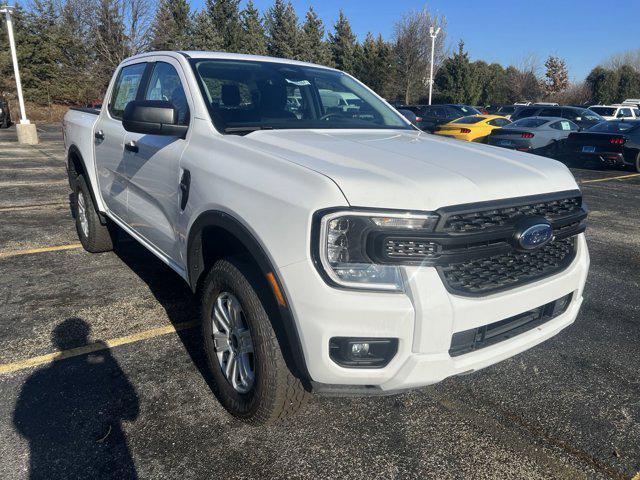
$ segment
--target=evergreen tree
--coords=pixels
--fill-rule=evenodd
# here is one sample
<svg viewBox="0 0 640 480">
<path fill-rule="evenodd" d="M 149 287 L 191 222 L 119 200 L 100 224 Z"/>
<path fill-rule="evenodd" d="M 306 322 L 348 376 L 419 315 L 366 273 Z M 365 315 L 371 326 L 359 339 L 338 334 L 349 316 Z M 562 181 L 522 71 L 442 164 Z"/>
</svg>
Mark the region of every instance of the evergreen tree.
<svg viewBox="0 0 640 480">
<path fill-rule="evenodd" d="M 191 28 L 191 24 L 190 8 L 187 0 L 161 0 L 158 5 L 152 30 L 151 49 L 159 51 L 164 50 L 182 50 L 188 48 L 189 42 L 189 33 Z"/>
<path fill-rule="evenodd" d="M 222 49 L 222 43 L 221 39 L 216 31 L 209 14 L 206 10 L 202 10 L 194 15 L 191 21 L 191 28 L 189 48 L 194 50 L 215 51 Z"/>
<path fill-rule="evenodd" d="M 242 33 L 239 10 L 239 0 L 207 0 L 206 5 L 206 10 L 209 16 L 213 28 L 220 40 L 220 49 L 227 52 L 239 52 L 241 49 Z"/>
<path fill-rule="evenodd" d="M 240 51 L 243 53 L 261 55 L 267 55 L 267 43 L 266 32 L 258 11 L 255 7 L 252 0 L 249 0 L 245 8 L 241 14 L 242 38 Z"/>
<path fill-rule="evenodd" d="M 361 47 L 361 55 L 356 47 L 357 69 L 357 78 L 360 80 L 380 95 L 387 96 L 392 93 L 390 89 L 394 74 L 393 65 L 393 57 L 392 48 L 379 34 L 377 40 L 370 31 L 366 37 Z"/>
<path fill-rule="evenodd" d="M 334 32 L 329 34 L 329 45 L 331 52 L 333 62 L 336 68 L 350 73 L 355 74 L 356 61 L 355 59 L 356 37 L 351 28 L 350 24 L 343 11 L 340 10 L 338 20 L 334 27 Z"/>
<path fill-rule="evenodd" d="M 592 93 L 594 101 L 602 103 L 611 103 L 617 101 L 619 84 L 619 77 L 617 72 L 598 66 L 590 72 L 585 81 Z"/>
<path fill-rule="evenodd" d="M 311 6 L 306 14 L 304 23 L 301 29 L 300 36 L 300 60 L 329 66 L 331 63 L 331 56 L 327 44 L 324 39 L 325 32 L 323 23 Z"/>
<path fill-rule="evenodd" d="M 440 68 L 435 80 L 439 93 L 443 100 L 449 103 L 473 103 L 477 101 L 481 90 L 468 58 L 468 53 L 464 51 L 464 42 L 461 40 L 458 45 L 458 52 L 444 62 Z"/>
<path fill-rule="evenodd" d="M 623 101 L 628 98 L 636 98 L 640 92 L 640 73 L 630 66 L 625 64 L 620 67 L 617 71 L 618 79 L 619 77 L 617 92 L 616 101 Z"/>
<path fill-rule="evenodd" d="M 300 55 L 300 35 L 297 16 L 293 7 L 289 1 L 285 3 L 284 0 L 275 0 L 274 4 L 267 12 L 265 21 L 268 39 L 268 51 L 269 55 L 282 58 L 298 59 Z"/>
</svg>

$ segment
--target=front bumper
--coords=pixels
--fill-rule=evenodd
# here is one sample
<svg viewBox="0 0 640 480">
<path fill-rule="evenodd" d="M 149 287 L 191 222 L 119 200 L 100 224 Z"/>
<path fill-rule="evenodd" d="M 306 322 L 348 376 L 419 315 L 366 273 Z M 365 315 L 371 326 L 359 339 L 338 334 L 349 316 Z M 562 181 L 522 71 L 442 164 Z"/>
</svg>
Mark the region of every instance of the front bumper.
<svg viewBox="0 0 640 480">
<path fill-rule="evenodd" d="M 328 286 L 320 277 L 310 260 L 296 263 L 279 270 L 296 323 L 311 381 L 327 385 L 369 386 L 384 391 L 396 391 L 433 384 L 451 376 L 475 371 L 510 357 L 540 343 L 556 334 L 575 320 L 580 307 L 589 264 L 589 256 L 583 233 L 578 236 L 576 257 L 570 266 L 558 274 L 518 288 L 482 297 L 463 297 L 448 292 L 435 269 L 428 267 L 404 267 L 407 288 L 405 294 L 341 290 Z M 568 294 L 573 294 L 571 303 L 564 313 L 535 328 L 512 338 L 476 351 L 455 357 L 448 355 L 453 334 L 499 321 L 548 303 Z M 399 339 L 398 352 L 386 367 L 378 369 L 357 369 L 340 367 L 330 359 L 328 346 L 331 337 L 382 337 Z"/>
</svg>

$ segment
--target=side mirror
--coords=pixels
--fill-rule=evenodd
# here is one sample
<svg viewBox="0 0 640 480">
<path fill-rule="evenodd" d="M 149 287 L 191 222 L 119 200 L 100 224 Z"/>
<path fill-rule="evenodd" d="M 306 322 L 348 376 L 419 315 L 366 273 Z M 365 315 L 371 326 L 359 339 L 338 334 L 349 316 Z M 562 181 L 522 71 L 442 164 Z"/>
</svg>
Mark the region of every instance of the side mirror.
<svg viewBox="0 0 640 480">
<path fill-rule="evenodd" d="M 404 109 L 400 109 L 399 112 L 400 113 L 408 120 L 413 124 L 415 124 L 417 120 L 416 114 L 410 110 Z"/>
<path fill-rule="evenodd" d="M 155 135 L 170 136 L 175 136 L 181 138 L 185 138 L 188 129 L 188 125 L 178 125 L 178 111 L 172 103 L 167 101 L 146 100 L 144 101 L 132 101 L 127 104 L 124 110 L 122 123 L 125 130 L 130 132 Z"/>
</svg>

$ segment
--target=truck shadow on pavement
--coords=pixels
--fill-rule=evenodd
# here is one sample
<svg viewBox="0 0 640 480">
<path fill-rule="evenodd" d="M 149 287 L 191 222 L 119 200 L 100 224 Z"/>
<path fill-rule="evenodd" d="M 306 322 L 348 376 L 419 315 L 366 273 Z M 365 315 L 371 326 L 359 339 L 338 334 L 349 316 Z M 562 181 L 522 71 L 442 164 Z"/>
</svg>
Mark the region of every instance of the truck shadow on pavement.
<svg viewBox="0 0 640 480">
<path fill-rule="evenodd" d="M 120 238 L 114 246 L 114 252 L 126 266 L 146 284 L 154 298 L 158 301 L 165 311 L 169 320 L 174 326 L 200 319 L 200 314 L 198 301 L 182 278 L 142 246 L 123 232 L 119 232 Z M 211 392 L 215 395 L 214 380 L 207 364 L 207 360 L 198 325 L 193 328 L 177 330 L 177 334 L 192 362 L 198 370 Z"/>
<path fill-rule="evenodd" d="M 82 478 L 103 479 L 137 479 L 135 465 L 122 426 L 122 421 L 134 421 L 139 415 L 139 399 L 136 391 L 104 342 L 90 342 L 90 326 L 81 318 L 69 318 L 60 323 L 52 332 L 52 342 L 61 351 L 97 343 L 102 349 L 70 358 L 54 360 L 51 364 L 36 371 L 25 381 L 16 404 L 13 421 L 17 431 L 28 441 L 30 450 L 30 480 Z"/>
</svg>

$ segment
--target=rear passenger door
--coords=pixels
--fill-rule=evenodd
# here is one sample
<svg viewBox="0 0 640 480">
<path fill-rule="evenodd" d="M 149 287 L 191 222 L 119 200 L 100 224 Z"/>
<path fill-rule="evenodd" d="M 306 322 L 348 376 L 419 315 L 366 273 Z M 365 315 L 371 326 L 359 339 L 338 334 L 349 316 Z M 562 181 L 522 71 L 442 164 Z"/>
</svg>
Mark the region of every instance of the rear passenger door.
<svg viewBox="0 0 640 480">
<path fill-rule="evenodd" d="M 182 196 L 180 186 L 181 181 L 185 176 L 180 167 L 180 160 L 187 143 L 184 139 L 174 136 L 166 136 L 126 132 L 124 141 L 125 151 L 125 174 L 128 186 L 128 201 L 127 222 L 130 227 L 169 258 L 179 263 L 177 240 L 175 225 L 181 206 Z M 180 64 L 172 58 L 162 56 L 162 59 L 151 63 L 147 82 L 141 90 L 140 100 L 162 100 L 171 102 L 178 110 L 179 124 L 189 125 L 192 108 L 191 100 Z"/>
<path fill-rule="evenodd" d="M 125 174 L 125 157 L 123 147 L 125 132 L 121 122 L 125 105 L 136 98 L 147 65 L 146 61 L 125 66 L 120 69 L 111 91 L 110 99 L 103 109 L 94 129 L 94 147 L 98 184 L 102 198 L 110 212 L 122 219 L 126 219 L 127 205 L 127 184 Z"/>
</svg>

